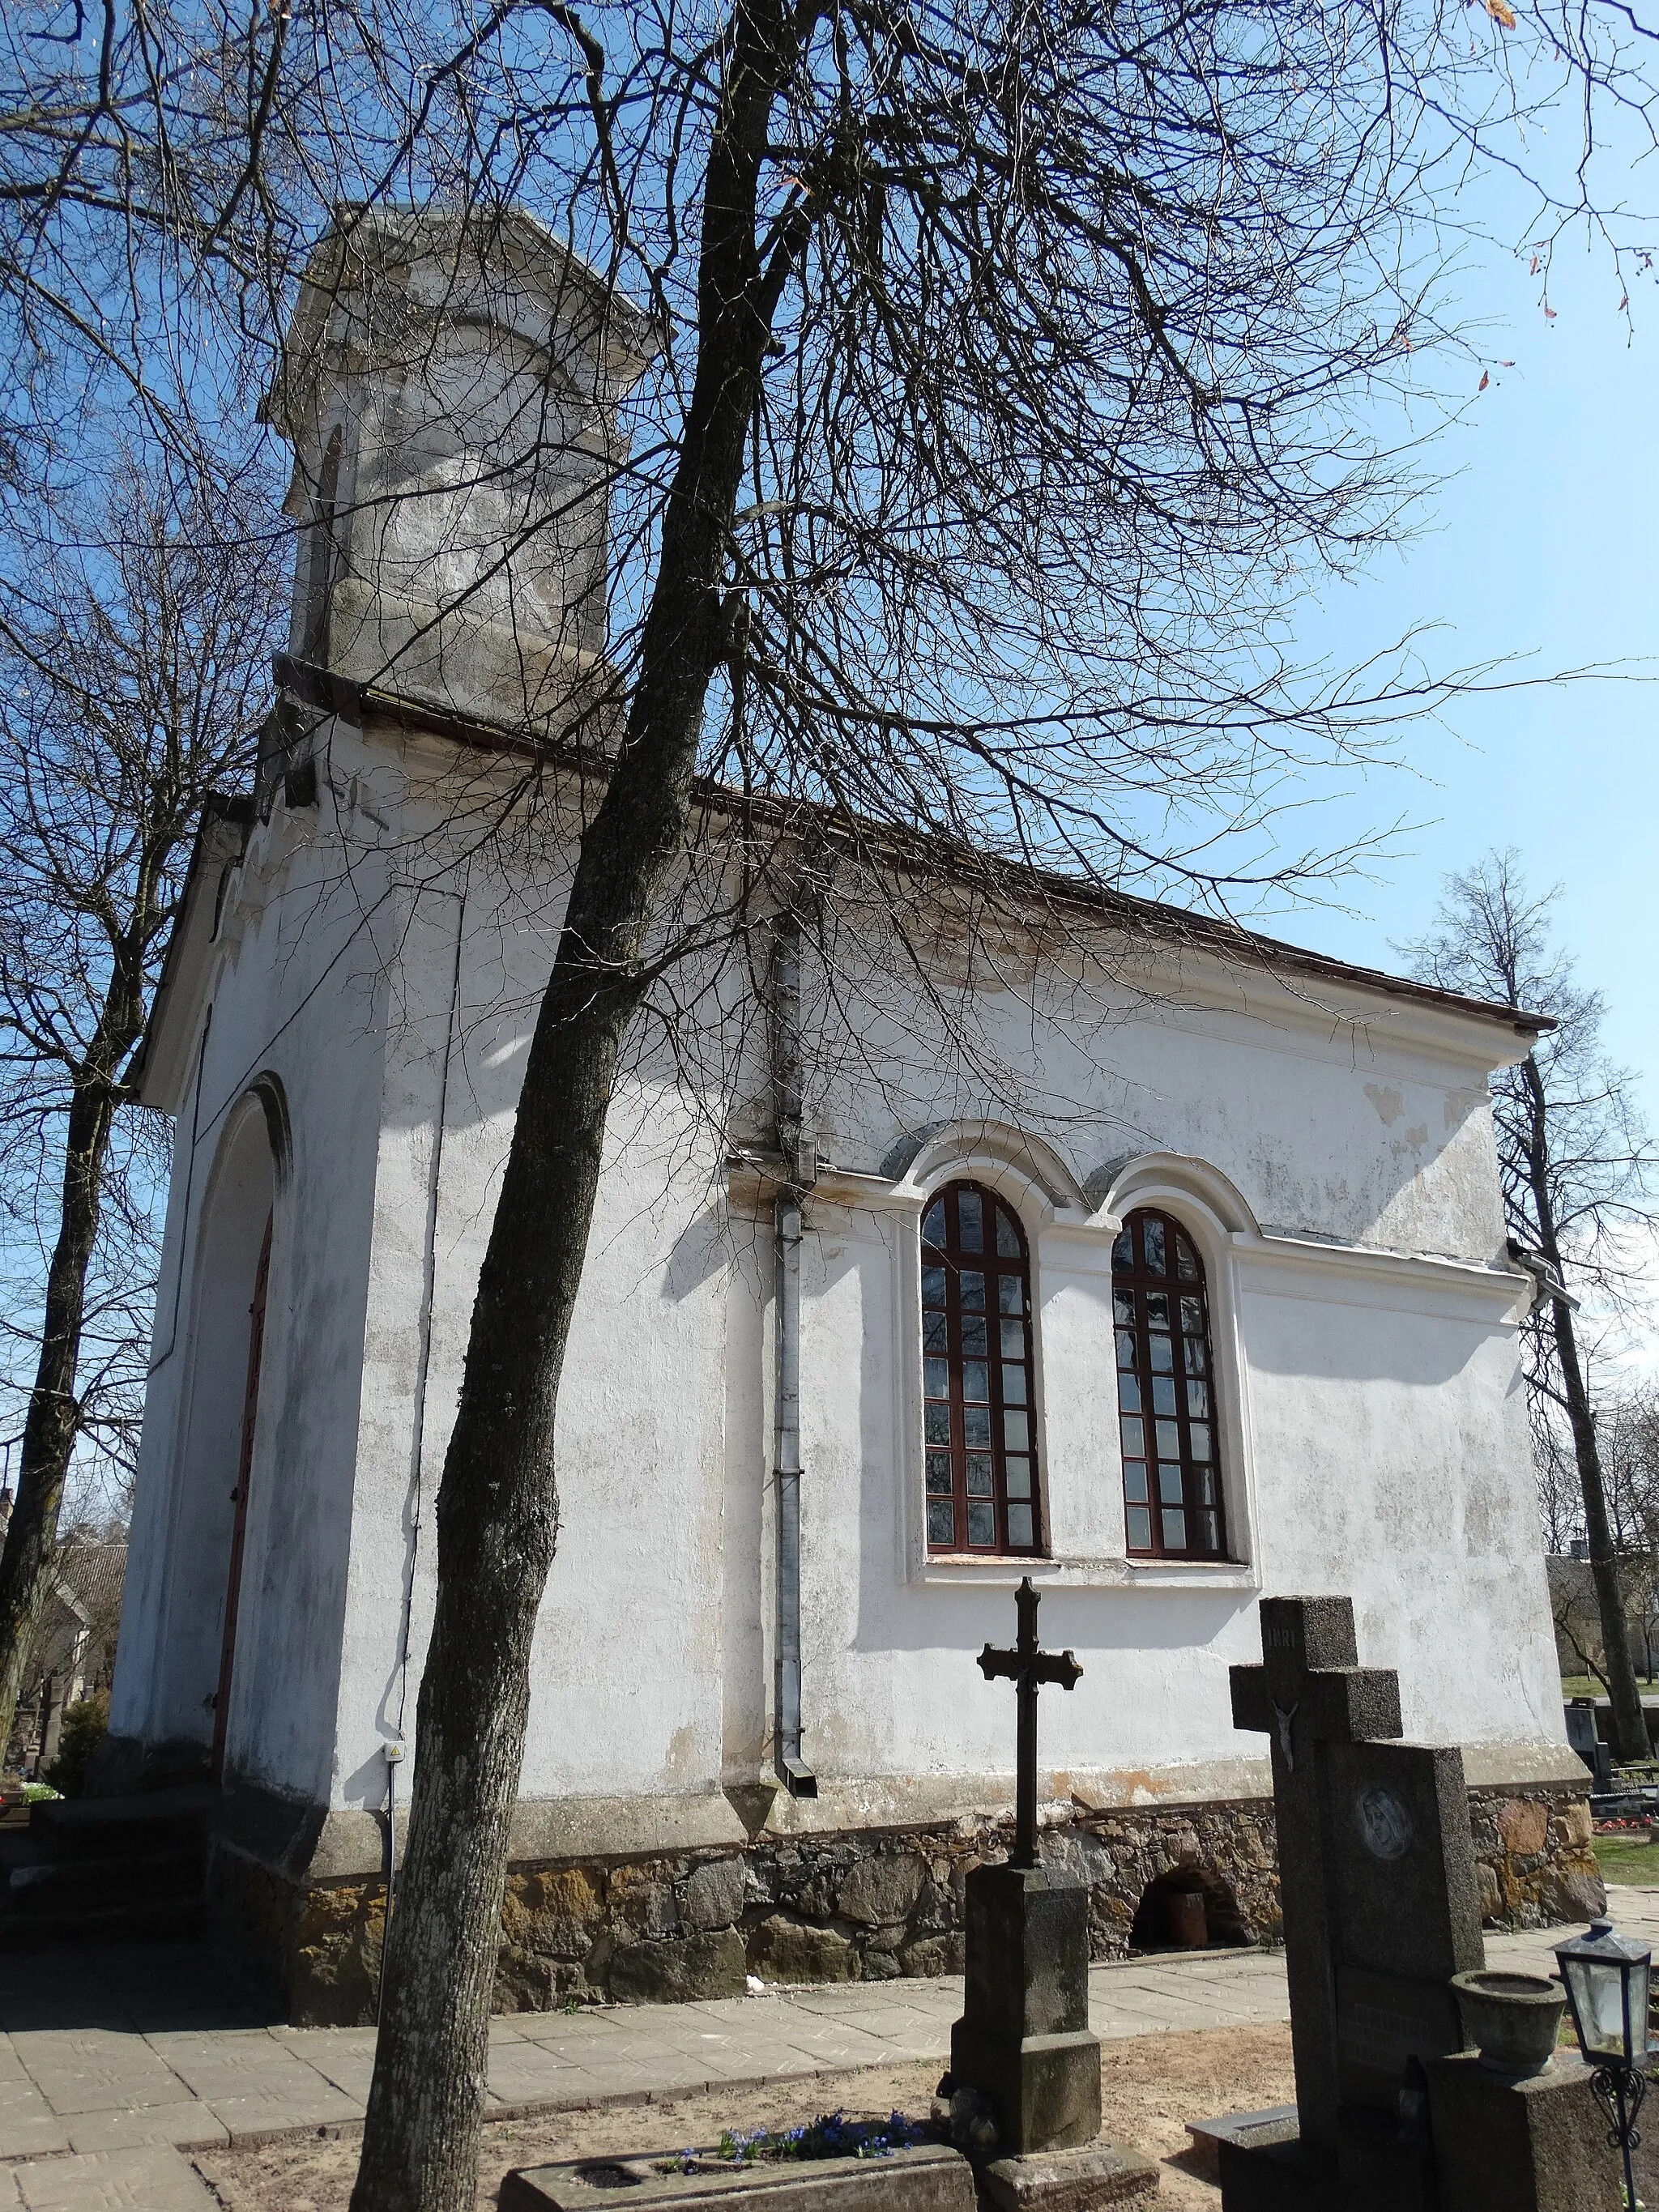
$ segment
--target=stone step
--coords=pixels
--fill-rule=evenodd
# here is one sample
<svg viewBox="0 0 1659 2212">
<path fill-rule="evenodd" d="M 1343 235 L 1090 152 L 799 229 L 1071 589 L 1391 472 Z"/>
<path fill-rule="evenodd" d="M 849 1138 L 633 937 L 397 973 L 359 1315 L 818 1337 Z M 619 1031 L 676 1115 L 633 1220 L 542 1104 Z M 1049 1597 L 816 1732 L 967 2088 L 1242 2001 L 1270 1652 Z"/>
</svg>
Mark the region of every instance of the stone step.
<svg viewBox="0 0 1659 2212">
<path fill-rule="evenodd" d="M 0 1954 L 31 1951 L 64 1944 L 126 1944 L 193 1937 L 202 1934 L 207 1923 L 200 1895 L 151 1903 L 31 1913 L 0 1912 Z"/>
<path fill-rule="evenodd" d="M 153 1851 L 119 1857 L 48 1856 L 9 1865 L 0 1896 L 0 1912 L 13 1917 L 65 1911 L 88 1911 L 199 1897 L 202 1887 L 202 1856 L 199 1848 Z"/>
<path fill-rule="evenodd" d="M 29 1837 L 74 1857 L 125 1857 L 167 1848 L 201 1848 L 207 1814 L 216 1801 L 217 1793 L 206 1787 L 187 1786 L 127 1797 L 66 1799 L 37 1803 L 30 1808 Z"/>
<path fill-rule="evenodd" d="M 195 1934 L 202 1927 L 205 1826 L 213 1792 L 185 1787 L 131 1798 L 49 1801 L 32 1807 L 27 1827 L 9 1824 L 0 1830 L 0 1949 L 30 1948 L 52 1942 L 124 1942 Z"/>
</svg>

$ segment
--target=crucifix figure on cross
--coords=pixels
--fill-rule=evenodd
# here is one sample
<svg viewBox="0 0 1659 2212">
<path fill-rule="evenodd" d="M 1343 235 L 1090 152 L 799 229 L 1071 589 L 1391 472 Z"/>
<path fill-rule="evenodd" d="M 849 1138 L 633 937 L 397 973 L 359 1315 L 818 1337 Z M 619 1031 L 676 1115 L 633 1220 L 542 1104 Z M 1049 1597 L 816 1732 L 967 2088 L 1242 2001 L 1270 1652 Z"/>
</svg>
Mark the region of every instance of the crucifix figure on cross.
<svg viewBox="0 0 1659 2212">
<path fill-rule="evenodd" d="M 1017 1774 L 1015 1840 L 1009 1863 L 1017 1868 L 1036 1867 L 1036 1700 L 1039 1686 L 1054 1683 L 1070 1692 L 1084 1672 L 1069 1649 L 1057 1654 L 1040 1650 L 1036 1624 L 1039 1597 L 1028 1575 L 1021 1580 L 1017 1594 L 1018 1627 L 1014 1649 L 997 1650 L 988 1643 L 976 1662 L 988 1680 L 1011 1677 L 1017 1686 Z"/>
</svg>

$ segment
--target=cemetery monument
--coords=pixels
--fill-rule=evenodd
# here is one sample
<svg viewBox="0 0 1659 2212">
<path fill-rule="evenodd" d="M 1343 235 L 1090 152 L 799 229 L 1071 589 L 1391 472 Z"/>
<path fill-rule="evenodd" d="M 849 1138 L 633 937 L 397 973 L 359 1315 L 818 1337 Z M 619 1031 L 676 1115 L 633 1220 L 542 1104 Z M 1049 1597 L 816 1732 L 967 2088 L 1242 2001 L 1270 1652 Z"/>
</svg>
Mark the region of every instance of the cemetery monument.
<svg viewBox="0 0 1659 2212">
<path fill-rule="evenodd" d="M 964 2011 L 952 2029 L 950 2082 L 957 2112 L 965 2095 L 987 2106 L 996 2135 L 969 2139 L 1000 2154 L 981 2172 L 981 2191 L 1006 2212 L 1033 2212 L 1044 2204 L 1063 2212 L 1155 2195 L 1158 2171 L 1148 2160 L 1097 2141 L 1102 2120 L 1099 2041 L 1088 2027 L 1089 1891 L 1042 1867 L 1037 1853 L 1036 1708 L 1040 1686 L 1054 1684 L 1070 1692 L 1083 1673 L 1072 1651 L 1042 1652 L 1036 1630 L 1039 1597 L 1027 1575 L 1017 1590 L 1018 1635 L 1012 1650 L 986 1646 L 977 1662 L 988 1680 L 1012 1678 L 1017 1689 L 1016 1825 L 1013 1849 L 1006 1863 L 979 1865 L 966 1876 Z"/>
<path fill-rule="evenodd" d="M 1358 1665 L 1352 1600 L 1327 1596 L 1264 1598 L 1260 1604 L 1263 1663 L 1231 1669 L 1234 1725 L 1267 1735 L 1271 1750 L 1297 2091 L 1295 2112 L 1205 2124 L 1218 2142 L 1224 2212 L 1616 2212 L 1619 2193 L 1585 2068 L 1564 2056 L 1522 2077 L 1467 2050 L 1455 1978 L 1478 1975 L 1485 1964 L 1462 1753 L 1457 1748 L 1403 1743 L 1397 1674 Z"/>
</svg>

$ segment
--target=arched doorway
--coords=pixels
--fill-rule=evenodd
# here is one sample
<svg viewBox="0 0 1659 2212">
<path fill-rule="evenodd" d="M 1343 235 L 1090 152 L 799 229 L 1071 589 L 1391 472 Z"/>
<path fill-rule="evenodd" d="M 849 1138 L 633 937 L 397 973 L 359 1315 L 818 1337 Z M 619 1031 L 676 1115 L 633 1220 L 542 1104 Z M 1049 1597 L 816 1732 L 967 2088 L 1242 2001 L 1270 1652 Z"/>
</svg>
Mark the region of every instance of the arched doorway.
<svg viewBox="0 0 1659 2212">
<path fill-rule="evenodd" d="M 233 1674 L 264 1340 L 270 1249 L 274 1214 L 267 1215 L 250 1309 L 248 1351 L 236 1487 L 233 1493 L 234 1521 L 223 1614 L 218 1683 L 215 1694 L 211 1771 L 216 1780 L 222 1776 Z"/>
<path fill-rule="evenodd" d="M 1211 1869 L 1194 1863 L 1171 1869 L 1154 1878 L 1142 1892 L 1130 1932 L 1130 1947 L 1137 1952 L 1250 1945 L 1254 1939 L 1230 1885 Z"/>
<path fill-rule="evenodd" d="M 256 1444 L 261 1379 L 270 1377 L 271 1333 L 267 1324 L 277 1176 L 262 1100 L 250 1095 L 239 1103 L 228 1120 L 209 1182 L 189 1292 L 188 1382 L 173 1503 L 165 1629 L 161 1643 L 166 1734 L 200 1743 L 216 1776 L 224 1765 L 230 1721 L 237 1633 L 249 1622 L 244 1572 L 250 1529 L 250 1500 L 258 1480 Z"/>
</svg>

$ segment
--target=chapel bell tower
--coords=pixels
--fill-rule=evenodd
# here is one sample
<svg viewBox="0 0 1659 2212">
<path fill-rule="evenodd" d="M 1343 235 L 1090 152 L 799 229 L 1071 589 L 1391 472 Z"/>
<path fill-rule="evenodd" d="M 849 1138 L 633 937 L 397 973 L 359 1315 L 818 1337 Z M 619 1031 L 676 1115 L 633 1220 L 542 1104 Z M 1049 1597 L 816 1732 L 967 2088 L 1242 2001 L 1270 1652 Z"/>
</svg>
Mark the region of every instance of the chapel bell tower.
<svg viewBox="0 0 1659 2212">
<path fill-rule="evenodd" d="M 297 660 L 453 714 L 544 732 L 562 722 L 605 647 L 608 504 L 613 461 L 622 447 L 617 410 L 654 352 L 647 321 L 580 258 L 531 217 L 346 205 L 313 252 L 266 415 L 296 455 L 287 510 L 300 526 L 290 653 Z"/>
</svg>

